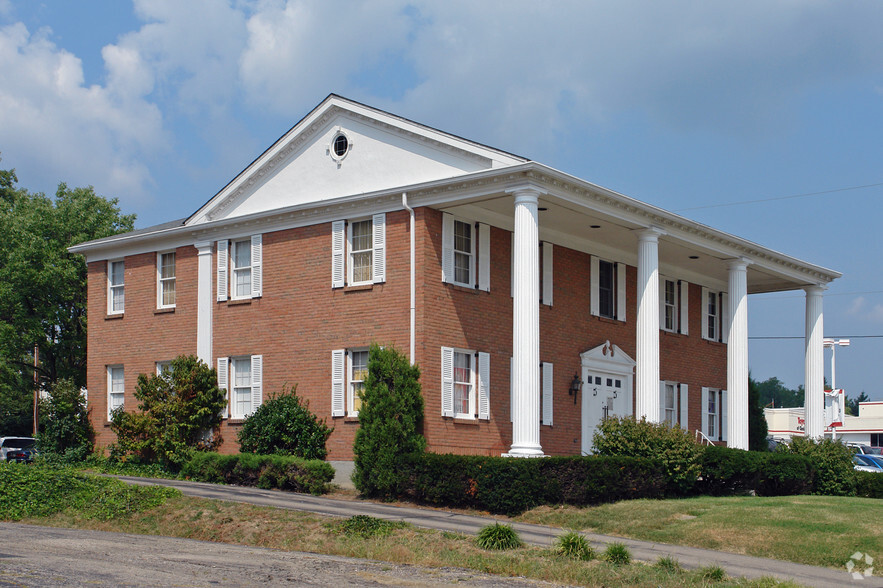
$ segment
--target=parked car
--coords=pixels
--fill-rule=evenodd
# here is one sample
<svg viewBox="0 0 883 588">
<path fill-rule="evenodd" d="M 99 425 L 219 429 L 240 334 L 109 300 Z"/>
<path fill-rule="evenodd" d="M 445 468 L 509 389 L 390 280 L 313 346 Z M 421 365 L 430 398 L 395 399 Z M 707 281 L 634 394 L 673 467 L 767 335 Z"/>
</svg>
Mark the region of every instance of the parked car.
<svg viewBox="0 0 883 588">
<path fill-rule="evenodd" d="M 856 450 L 860 454 L 877 455 L 881 455 L 883 452 L 882 448 L 872 447 L 865 444 L 853 442 L 850 442 L 846 445 Z"/>
<path fill-rule="evenodd" d="M 0 440 L 0 460 L 5 461 L 32 461 L 36 453 L 36 439 L 29 437 L 2 437 Z"/>
<path fill-rule="evenodd" d="M 861 454 L 857 454 L 853 456 L 854 468 L 857 471 L 863 471 L 879 473 L 883 473 L 883 459 L 876 456 Z"/>
</svg>

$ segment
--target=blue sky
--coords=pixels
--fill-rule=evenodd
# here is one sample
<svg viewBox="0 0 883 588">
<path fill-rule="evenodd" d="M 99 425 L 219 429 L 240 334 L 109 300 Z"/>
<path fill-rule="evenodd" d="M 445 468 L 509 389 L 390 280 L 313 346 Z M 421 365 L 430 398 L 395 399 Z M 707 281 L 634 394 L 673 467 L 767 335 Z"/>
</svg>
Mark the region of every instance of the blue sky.
<svg viewBox="0 0 883 588">
<path fill-rule="evenodd" d="M 119 198 L 123 211 L 137 213 L 139 228 L 191 214 L 331 91 L 464 137 L 510 151 L 802 259 L 843 272 L 825 296 L 825 336 L 852 337 L 852 345 L 837 353 L 837 384 L 853 396 L 863 391 L 883 401 L 883 338 L 862 338 L 858 335 L 883 335 L 883 286 L 880 231 L 883 170 L 883 5 L 880 1 L 770 0 L 721 3 L 686 1 L 425 1 L 173 0 L 125 2 L 121 0 L 0 0 L 0 168 L 16 168 L 21 186 L 51 194 L 60 180 L 73 186 L 93 185 L 101 195 Z M 762 380 L 775 375 L 792 388 L 803 383 L 803 292 L 749 297 L 749 335 L 799 338 L 750 340 L 751 373 Z M 830 352 L 826 352 L 826 372 L 830 381 Z"/>
</svg>

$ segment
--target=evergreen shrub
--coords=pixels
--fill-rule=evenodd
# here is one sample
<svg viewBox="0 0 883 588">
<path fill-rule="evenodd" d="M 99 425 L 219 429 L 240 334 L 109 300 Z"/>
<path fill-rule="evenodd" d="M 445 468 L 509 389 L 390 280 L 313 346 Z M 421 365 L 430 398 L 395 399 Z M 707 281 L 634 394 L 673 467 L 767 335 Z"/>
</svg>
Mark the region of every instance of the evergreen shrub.
<svg viewBox="0 0 883 588">
<path fill-rule="evenodd" d="M 245 420 L 238 434 L 240 451 L 244 453 L 293 455 L 307 459 L 325 459 L 327 454 L 326 445 L 327 440 L 333 430 L 309 410 L 309 404 L 296 396 L 296 386 L 288 389 L 284 388 L 280 394 L 271 396 Z"/>
<path fill-rule="evenodd" d="M 205 452 L 193 454 L 192 458 L 181 467 L 180 475 L 185 478 L 204 482 L 233 484 L 243 486 L 254 486 L 266 489 L 276 489 L 315 494 L 327 493 L 330 489 L 330 484 L 334 477 L 334 468 L 328 463 L 321 460 L 306 460 L 295 456 L 273 455 L 262 455 L 243 453 L 231 455 L 223 455 Z"/>
<path fill-rule="evenodd" d="M 742 494 L 753 491 L 760 495 L 769 496 L 803 494 L 812 490 L 814 470 L 811 460 L 805 456 L 778 453 L 747 451 L 719 446 L 708 446 L 703 449 L 701 478 L 696 487 L 697 493 L 716 496 Z"/>
<path fill-rule="evenodd" d="M 403 493 L 407 481 L 399 467 L 402 456 L 424 452 L 426 441 L 421 433 L 424 407 L 424 402 L 419 381 L 420 371 L 416 365 L 410 365 L 408 358 L 390 346 L 384 347 L 372 343 L 369 353 L 368 371 L 360 397 L 359 424 L 353 447 L 355 468 L 352 477 L 355 486 L 363 495 L 391 499 Z"/>
<path fill-rule="evenodd" d="M 876 472 L 855 472 L 856 484 L 856 495 L 862 497 L 883 499 L 883 474 Z"/>
<path fill-rule="evenodd" d="M 630 416 L 606 418 L 600 423 L 595 433 L 593 441 L 596 453 L 605 456 L 624 456 L 657 459 L 662 462 L 666 473 L 669 495 L 685 495 L 693 489 L 701 470 L 702 447 L 696 443 L 690 433 L 677 426 L 672 427 L 666 424 L 649 422 L 644 419 L 638 420 Z"/>
<path fill-rule="evenodd" d="M 856 490 L 856 478 L 852 459 L 854 450 L 841 442 L 828 439 L 817 441 L 800 437 L 795 437 L 787 444 L 783 444 L 776 448 L 778 452 L 787 453 L 806 456 L 811 459 L 815 472 L 813 488 L 813 493 L 818 494 L 840 496 L 847 496 L 854 495 Z"/>
</svg>

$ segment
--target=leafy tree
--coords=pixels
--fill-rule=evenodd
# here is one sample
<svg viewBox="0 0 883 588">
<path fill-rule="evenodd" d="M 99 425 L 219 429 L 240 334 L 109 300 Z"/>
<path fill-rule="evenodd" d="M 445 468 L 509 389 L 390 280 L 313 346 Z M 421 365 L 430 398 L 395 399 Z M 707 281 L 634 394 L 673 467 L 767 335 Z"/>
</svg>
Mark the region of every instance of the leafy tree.
<svg viewBox="0 0 883 588">
<path fill-rule="evenodd" d="M 89 456 L 93 449 L 94 431 L 89 421 L 86 399 L 81 390 L 69 379 L 62 379 L 51 386 L 48 399 L 41 402 L 39 413 L 39 444 L 41 452 L 59 455 L 70 461 L 80 461 Z"/>
<path fill-rule="evenodd" d="M 356 434 L 354 445 L 355 469 L 352 478 L 356 487 L 365 495 L 391 499 L 403 492 L 404 483 L 400 459 L 404 455 L 423 452 L 426 444 L 425 439 L 421 433 L 424 405 L 419 378 L 419 367 L 410 364 L 406 357 L 391 347 L 381 347 L 373 343 L 369 351 L 368 374 L 365 380 L 365 387 L 360 396 L 362 402 L 359 414 L 360 427 Z"/>
<path fill-rule="evenodd" d="M 791 408 L 804 406 L 804 391 L 803 386 L 799 386 L 796 390 L 787 388 L 777 377 L 772 377 L 764 381 L 760 381 L 756 382 L 759 395 L 759 405 L 763 407 L 768 406 L 778 408 Z"/>
<path fill-rule="evenodd" d="M 852 400 L 847 394 L 845 402 L 846 413 L 855 416 L 859 416 L 860 403 L 865 402 L 869 402 L 870 398 L 866 394 L 863 390 L 860 395 Z"/>
<path fill-rule="evenodd" d="M 188 458 L 191 450 L 213 450 L 220 444 L 219 429 L 222 409 L 226 406 L 226 394 L 218 387 L 216 371 L 191 354 L 173 359 L 171 370 L 161 374 L 139 375 L 134 395 L 139 402 L 139 412 L 114 411 L 111 420 L 111 429 L 117 436 L 117 442 L 111 446 L 111 456 L 116 458 L 132 455 L 146 461 L 157 461 L 168 467 L 179 468 Z"/>
<path fill-rule="evenodd" d="M 766 440 L 768 433 L 768 427 L 763 410 L 763 406 L 760 400 L 760 392 L 758 383 L 749 376 L 748 395 L 748 430 L 749 450 L 756 451 L 768 451 L 768 445 Z"/>
<path fill-rule="evenodd" d="M 326 443 L 333 429 L 326 426 L 325 420 L 320 421 L 316 415 L 310 412 L 308 402 L 302 401 L 296 394 L 296 387 L 289 389 L 283 388 L 281 394 L 269 398 L 251 415 L 244 422 L 238 436 L 241 451 L 247 453 L 292 455 L 308 459 L 323 459 L 327 456 Z"/>
<path fill-rule="evenodd" d="M 33 397 L 34 344 L 39 348 L 39 386 L 44 390 L 60 379 L 71 379 L 77 388 L 85 386 L 86 346 L 86 266 L 83 257 L 68 253 L 67 248 L 75 244 L 124 232 L 133 229 L 134 215 L 121 215 L 116 199 L 109 200 L 95 194 L 92 187 L 70 189 L 60 182 L 54 198 L 19 188 L 14 170 L 0 170 L 0 275 L 0 399 L 0 423 L 11 426 L 3 431 L 22 433 L 23 415 L 31 413 L 21 405 Z"/>
</svg>

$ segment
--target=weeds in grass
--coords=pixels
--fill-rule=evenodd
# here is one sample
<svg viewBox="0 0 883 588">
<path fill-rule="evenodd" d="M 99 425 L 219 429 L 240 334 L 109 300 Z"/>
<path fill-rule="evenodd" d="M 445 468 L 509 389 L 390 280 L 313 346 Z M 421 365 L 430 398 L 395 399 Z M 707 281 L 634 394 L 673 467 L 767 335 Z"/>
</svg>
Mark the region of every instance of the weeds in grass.
<svg viewBox="0 0 883 588">
<path fill-rule="evenodd" d="M 596 554 L 586 538 L 575 531 L 569 531 L 558 537 L 556 544 L 556 552 L 561 555 L 583 561 L 593 560 Z"/>
<path fill-rule="evenodd" d="M 520 547 L 523 543 L 517 533 L 509 525 L 502 525 L 497 523 L 483 527 L 478 534 L 476 541 L 478 546 L 484 549 L 491 550 L 505 550 Z"/>
<path fill-rule="evenodd" d="M 701 567 L 697 570 L 703 579 L 713 582 L 719 582 L 726 579 L 726 573 L 720 566 L 708 566 L 706 567 Z"/>
<path fill-rule="evenodd" d="M 608 544 L 603 556 L 603 559 L 610 564 L 616 566 L 621 566 L 628 565 L 631 561 L 631 554 L 627 547 L 623 543 L 617 542 L 613 542 Z"/>
<path fill-rule="evenodd" d="M 350 537 L 356 537 L 365 539 L 376 536 L 386 536 L 392 533 L 392 530 L 406 528 L 410 525 L 403 521 L 391 521 L 377 518 L 365 515 L 356 515 L 342 522 L 331 526 L 336 527 L 337 533 Z"/>
<path fill-rule="evenodd" d="M 670 573 L 680 572 L 682 569 L 677 559 L 670 557 L 666 556 L 658 558 L 654 565 L 657 567 Z"/>
</svg>

